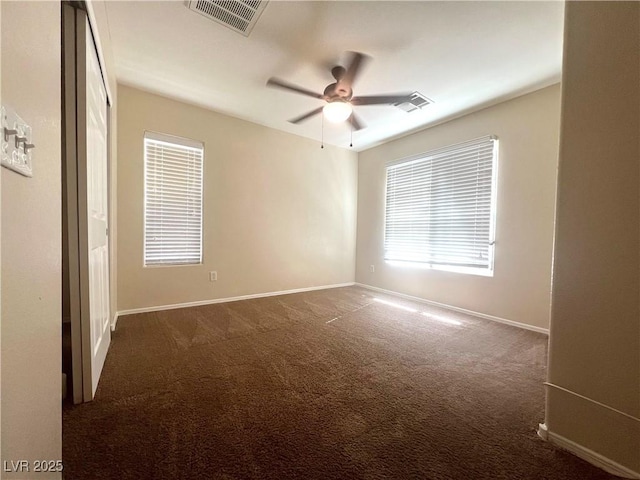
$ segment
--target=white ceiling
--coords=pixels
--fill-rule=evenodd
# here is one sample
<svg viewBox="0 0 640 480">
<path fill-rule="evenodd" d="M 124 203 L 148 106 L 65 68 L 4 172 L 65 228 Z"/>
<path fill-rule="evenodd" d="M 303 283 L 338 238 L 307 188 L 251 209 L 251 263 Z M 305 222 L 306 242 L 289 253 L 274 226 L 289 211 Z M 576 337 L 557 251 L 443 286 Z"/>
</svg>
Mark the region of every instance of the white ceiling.
<svg viewBox="0 0 640 480">
<path fill-rule="evenodd" d="M 346 61 L 345 51 L 359 51 L 372 56 L 354 86 L 354 95 L 419 91 L 436 103 L 409 114 L 394 106 L 367 106 L 355 107 L 367 128 L 353 134 L 354 149 L 359 151 L 393 138 L 560 81 L 564 6 L 562 2 L 480 2 L 270 1 L 249 37 L 245 37 L 188 9 L 182 1 L 143 2 L 139 1 L 105 2 L 118 82 L 195 104 L 236 117 L 317 140 L 321 138 L 321 117 L 317 116 L 300 125 L 289 124 L 288 120 L 322 105 L 323 101 L 264 86 L 272 75 L 320 93 L 331 82 L 330 67 Z M 350 131 L 347 123 L 332 125 L 325 122 L 324 141 L 348 148 Z"/>
</svg>

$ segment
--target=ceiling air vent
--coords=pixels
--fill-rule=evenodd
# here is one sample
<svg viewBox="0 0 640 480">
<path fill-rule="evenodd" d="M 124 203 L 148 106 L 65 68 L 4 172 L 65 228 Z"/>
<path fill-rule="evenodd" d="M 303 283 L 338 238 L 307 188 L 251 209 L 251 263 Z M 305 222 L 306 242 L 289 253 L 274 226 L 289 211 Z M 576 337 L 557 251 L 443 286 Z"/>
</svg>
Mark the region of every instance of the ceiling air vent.
<svg viewBox="0 0 640 480">
<path fill-rule="evenodd" d="M 189 9 L 199 13 L 212 20 L 240 33 L 248 37 L 268 2 L 267 0 L 188 0 L 187 5 Z"/>
<path fill-rule="evenodd" d="M 408 113 L 420 109 L 428 105 L 434 102 L 418 92 L 414 92 L 411 96 L 410 101 L 394 105 Z"/>
</svg>

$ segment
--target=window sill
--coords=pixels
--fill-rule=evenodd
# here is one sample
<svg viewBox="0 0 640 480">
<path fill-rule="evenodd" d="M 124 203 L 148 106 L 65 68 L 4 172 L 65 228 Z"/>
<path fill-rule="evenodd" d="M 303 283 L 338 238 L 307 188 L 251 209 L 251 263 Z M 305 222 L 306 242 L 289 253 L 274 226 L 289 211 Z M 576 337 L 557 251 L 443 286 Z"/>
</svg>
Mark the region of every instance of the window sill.
<svg viewBox="0 0 640 480">
<path fill-rule="evenodd" d="M 466 267 L 446 265 L 441 265 L 412 262 L 385 260 L 385 263 L 391 266 L 416 269 L 429 270 L 436 270 L 457 273 L 488 277 L 493 277 L 493 269 L 483 269 L 470 267 Z"/>
<path fill-rule="evenodd" d="M 176 263 L 172 264 L 166 263 L 168 264 L 160 264 L 144 265 L 143 263 L 143 268 L 146 269 L 166 268 L 169 267 L 196 267 L 205 265 L 202 263 L 184 263 L 186 264 Z"/>
</svg>

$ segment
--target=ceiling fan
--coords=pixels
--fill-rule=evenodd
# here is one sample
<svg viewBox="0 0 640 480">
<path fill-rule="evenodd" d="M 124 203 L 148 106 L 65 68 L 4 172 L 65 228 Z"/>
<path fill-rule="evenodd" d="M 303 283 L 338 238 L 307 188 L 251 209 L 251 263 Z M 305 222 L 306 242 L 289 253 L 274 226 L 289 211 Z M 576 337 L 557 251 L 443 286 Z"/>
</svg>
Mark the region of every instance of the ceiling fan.
<svg viewBox="0 0 640 480">
<path fill-rule="evenodd" d="M 331 69 L 331 73 L 336 82 L 328 85 L 321 94 L 312 91 L 273 77 L 267 81 L 267 86 L 280 88 L 314 98 L 324 100 L 327 104 L 288 121 L 297 124 L 321 113 L 330 121 L 337 123 L 348 119 L 355 131 L 364 128 L 364 124 L 353 111 L 353 106 L 398 104 L 408 102 L 411 98 L 412 93 L 362 96 L 353 96 L 353 85 L 363 63 L 370 57 L 358 52 L 352 52 L 349 67 L 336 66 Z"/>
</svg>

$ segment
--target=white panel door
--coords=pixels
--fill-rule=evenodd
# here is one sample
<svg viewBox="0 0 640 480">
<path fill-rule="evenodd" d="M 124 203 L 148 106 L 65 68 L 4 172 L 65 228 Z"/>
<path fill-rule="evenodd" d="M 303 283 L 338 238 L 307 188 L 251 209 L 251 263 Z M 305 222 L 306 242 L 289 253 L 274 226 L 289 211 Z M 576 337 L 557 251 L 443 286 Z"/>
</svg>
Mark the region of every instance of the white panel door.
<svg viewBox="0 0 640 480">
<path fill-rule="evenodd" d="M 100 376 L 106 357 L 110 342 L 109 285 L 108 223 L 107 132 L 107 97 L 93 39 L 90 29 L 86 29 L 86 134 L 88 255 L 90 354 L 90 366 L 84 365 L 85 374 L 91 371 L 91 399 L 95 394 Z"/>
</svg>

